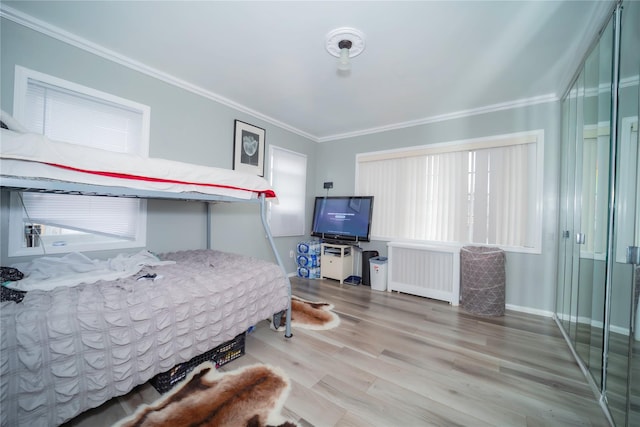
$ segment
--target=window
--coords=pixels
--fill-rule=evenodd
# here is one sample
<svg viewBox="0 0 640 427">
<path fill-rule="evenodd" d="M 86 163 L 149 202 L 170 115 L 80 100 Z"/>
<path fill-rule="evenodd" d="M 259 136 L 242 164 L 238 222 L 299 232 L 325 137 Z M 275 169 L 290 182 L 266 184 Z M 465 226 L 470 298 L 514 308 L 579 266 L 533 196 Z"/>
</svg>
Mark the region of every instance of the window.
<svg viewBox="0 0 640 427">
<path fill-rule="evenodd" d="M 114 151 L 148 155 L 149 115 L 151 110 L 146 106 L 24 68 L 16 66 L 14 102 L 14 117 L 30 131 L 43 134 L 52 139 Z M 106 249 L 116 249 L 146 246 L 146 205 L 145 200 L 34 193 L 25 192 L 11 194 L 9 249 L 10 256 Z"/>
<path fill-rule="evenodd" d="M 307 159 L 305 155 L 277 147 L 270 146 L 270 183 L 275 190 L 278 202 L 269 204 L 269 225 L 274 236 L 299 236 L 305 234 L 305 209 L 306 187 L 306 173 Z"/>
<path fill-rule="evenodd" d="M 540 252 L 543 139 L 543 130 L 525 133 L 506 135 L 381 152 L 361 154 L 357 156 L 356 190 L 358 195 L 374 195 L 376 202 L 372 222 L 372 237 L 382 240 L 400 239 L 463 244 L 497 245 L 526 252 Z"/>
</svg>

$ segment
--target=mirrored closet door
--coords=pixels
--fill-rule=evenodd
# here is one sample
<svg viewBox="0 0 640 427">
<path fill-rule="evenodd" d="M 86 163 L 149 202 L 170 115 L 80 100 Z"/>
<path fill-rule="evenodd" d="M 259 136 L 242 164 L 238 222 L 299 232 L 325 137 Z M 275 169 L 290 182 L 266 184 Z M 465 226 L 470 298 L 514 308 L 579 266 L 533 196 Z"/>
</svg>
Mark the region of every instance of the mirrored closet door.
<svg viewBox="0 0 640 427">
<path fill-rule="evenodd" d="M 639 260 L 636 248 L 640 247 L 640 175 L 638 171 L 640 165 L 638 131 L 638 119 L 640 103 L 640 93 L 638 85 L 640 70 L 640 1 L 624 2 L 620 19 L 620 38 L 619 77 L 616 108 L 615 157 L 615 183 L 614 212 L 612 224 L 610 265 L 610 319 L 608 331 L 608 363 L 605 387 L 605 396 L 616 426 L 640 426 L 640 318 L 638 311 L 638 296 L 640 292 Z"/>
<path fill-rule="evenodd" d="M 600 40 L 590 53 L 570 92 L 563 102 L 563 160 L 561 206 L 561 238 L 559 242 L 559 280 L 557 306 L 558 317 L 576 352 L 590 374 L 590 378 L 599 389 L 602 384 L 602 376 L 604 336 L 606 266 L 606 252 L 609 193 L 609 154 L 611 146 L 611 106 L 613 21 L 610 21 L 601 34 Z"/>
<path fill-rule="evenodd" d="M 556 317 L 594 389 L 602 395 L 602 402 L 616 426 L 640 425 L 640 320 L 638 298 L 640 291 L 639 256 L 640 236 L 640 154 L 638 138 L 638 112 L 640 101 L 638 86 L 640 71 L 640 2 L 625 2 L 618 5 L 584 62 L 572 86 L 562 103 L 562 164 L 560 202 L 560 228 Z"/>
</svg>

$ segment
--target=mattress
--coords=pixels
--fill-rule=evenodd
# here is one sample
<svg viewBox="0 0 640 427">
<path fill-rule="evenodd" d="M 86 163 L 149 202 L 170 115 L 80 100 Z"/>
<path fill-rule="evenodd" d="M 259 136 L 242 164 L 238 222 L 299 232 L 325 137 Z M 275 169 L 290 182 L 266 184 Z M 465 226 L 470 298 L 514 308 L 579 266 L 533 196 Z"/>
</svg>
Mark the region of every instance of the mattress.
<svg viewBox="0 0 640 427">
<path fill-rule="evenodd" d="M 240 199 L 249 199 L 261 194 L 267 197 L 275 197 L 275 193 L 264 178 L 241 172 L 192 164 L 169 160 L 108 151 L 86 146 L 51 140 L 43 135 L 31 133 L 22 133 L 1 129 L 0 169 L 3 177 L 12 177 L 53 180 L 67 182 L 107 186 L 112 186 L 177 193 L 194 191 L 206 194 L 233 197 Z"/>
<path fill-rule="evenodd" d="M 1 329 L 0 356 L 1 380 L 0 389 L 2 426 L 47 426 L 58 425 L 116 396 L 122 395 L 156 375 L 230 340 L 253 325 L 288 307 L 288 282 L 281 268 L 267 261 L 213 250 L 196 250 L 161 254 L 161 260 L 173 260 L 176 264 L 145 267 L 134 276 L 114 281 L 58 287 L 50 291 L 36 290 L 27 292 L 21 303 L 2 302 L 0 308 Z"/>
</svg>

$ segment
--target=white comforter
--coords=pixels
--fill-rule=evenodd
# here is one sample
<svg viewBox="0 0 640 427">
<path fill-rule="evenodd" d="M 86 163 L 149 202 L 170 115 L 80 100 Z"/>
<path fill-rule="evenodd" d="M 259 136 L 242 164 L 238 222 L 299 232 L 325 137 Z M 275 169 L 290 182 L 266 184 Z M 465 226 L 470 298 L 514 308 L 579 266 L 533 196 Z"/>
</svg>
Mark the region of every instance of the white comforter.
<svg viewBox="0 0 640 427">
<path fill-rule="evenodd" d="M 192 191 L 248 199 L 255 195 L 264 193 L 267 197 L 276 197 L 265 178 L 232 170 L 204 166 L 163 159 L 146 157 L 108 151 L 86 146 L 51 140 L 44 136 L 32 133 L 20 133 L 0 128 L 0 163 L 2 176 L 11 176 L 40 178 L 99 185 L 122 186 L 132 188 L 176 192 Z"/>
<path fill-rule="evenodd" d="M 3 284 L 8 288 L 22 291 L 41 290 L 51 290 L 59 286 L 74 286 L 85 283 L 90 284 L 102 280 L 109 281 L 129 277 L 137 273 L 145 266 L 151 266 L 170 265 L 176 263 L 172 261 L 162 261 L 145 249 L 135 254 L 120 254 L 112 259 L 104 260 L 91 259 L 80 253 L 73 253 L 60 257 L 41 257 L 26 263 L 19 263 L 11 266 L 20 270 L 26 276 L 21 280 Z"/>
</svg>

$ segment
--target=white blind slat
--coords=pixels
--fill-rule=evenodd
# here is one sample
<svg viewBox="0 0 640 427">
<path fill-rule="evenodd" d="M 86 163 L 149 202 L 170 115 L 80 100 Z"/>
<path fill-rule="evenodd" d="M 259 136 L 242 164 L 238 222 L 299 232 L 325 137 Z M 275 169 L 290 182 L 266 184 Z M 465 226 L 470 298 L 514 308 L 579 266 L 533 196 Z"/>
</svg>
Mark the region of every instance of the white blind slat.
<svg viewBox="0 0 640 427">
<path fill-rule="evenodd" d="M 531 248 L 535 245 L 536 222 L 534 220 L 538 194 L 537 183 L 536 135 L 518 135 L 512 138 L 489 138 L 459 145 L 439 144 L 435 149 L 422 147 L 383 153 L 362 154 L 357 157 L 357 193 L 373 195 L 376 201 L 376 208 L 373 213 L 372 235 L 379 238 L 406 239 L 462 243 L 491 244 Z"/>
<path fill-rule="evenodd" d="M 113 151 L 143 154 L 143 112 L 127 106 L 51 84 L 32 78 L 27 78 L 24 124 L 29 130 L 46 135 L 51 139 Z M 140 211 L 141 201 L 133 199 L 51 194 L 23 193 L 23 201 L 26 211 L 23 216 L 25 221 L 131 240 L 136 238 L 137 217 Z"/>
<path fill-rule="evenodd" d="M 79 195 L 66 195 L 62 197 L 57 194 L 24 193 L 22 197 L 26 212 L 23 218 L 25 222 L 30 222 L 85 232 L 132 240 L 136 238 L 136 224 L 133 220 L 140 209 L 140 200 L 134 199 L 98 197 L 91 197 Z"/>
<path fill-rule="evenodd" d="M 307 159 L 305 155 L 276 147 L 271 146 L 271 162 L 270 183 L 275 190 L 278 198 L 278 203 L 270 203 L 269 216 L 269 225 L 274 236 L 297 236 L 305 234 L 306 171 Z"/>
</svg>

